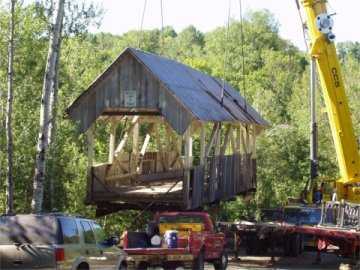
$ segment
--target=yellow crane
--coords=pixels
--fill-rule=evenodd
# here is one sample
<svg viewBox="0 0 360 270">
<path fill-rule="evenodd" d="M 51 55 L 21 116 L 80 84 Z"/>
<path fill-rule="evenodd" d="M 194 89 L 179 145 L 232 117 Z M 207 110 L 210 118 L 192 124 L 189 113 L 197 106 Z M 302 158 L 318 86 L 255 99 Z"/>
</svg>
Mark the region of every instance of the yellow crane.
<svg viewBox="0 0 360 270">
<path fill-rule="evenodd" d="M 332 16 L 327 12 L 327 0 L 301 0 L 301 4 L 306 15 L 310 42 L 310 55 L 316 62 L 319 77 L 329 120 L 337 157 L 341 178 L 336 181 L 336 191 L 338 200 L 344 199 L 344 200 L 356 203 L 360 203 L 360 159 L 358 149 L 358 145 L 353 126 L 342 74 L 334 42 L 335 36 L 332 31 L 333 29 L 333 21 Z"/>
</svg>

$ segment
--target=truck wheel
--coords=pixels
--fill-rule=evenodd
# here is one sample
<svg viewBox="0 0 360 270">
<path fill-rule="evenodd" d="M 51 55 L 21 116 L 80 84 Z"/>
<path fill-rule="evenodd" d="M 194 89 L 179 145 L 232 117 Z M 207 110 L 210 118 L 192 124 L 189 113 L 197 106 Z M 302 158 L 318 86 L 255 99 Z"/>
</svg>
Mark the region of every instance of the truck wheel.
<svg viewBox="0 0 360 270">
<path fill-rule="evenodd" d="M 194 260 L 193 265 L 193 269 L 202 270 L 204 270 L 204 251 L 200 251 L 200 252 L 197 258 Z"/>
<path fill-rule="evenodd" d="M 215 270 L 226 270 L 228 263 L 228 256 L 226 252 L 224 250 L 223 253 L 222 253 L 220 258 L 214 262 L 214 266 Z"/>
<path fill-rule="evenodd" d="M 294 234 L 284 237 L 284 254 L 285 256 L 296 257 L 301 253 L 301 236 L 298 234 Z"/>
</svg>

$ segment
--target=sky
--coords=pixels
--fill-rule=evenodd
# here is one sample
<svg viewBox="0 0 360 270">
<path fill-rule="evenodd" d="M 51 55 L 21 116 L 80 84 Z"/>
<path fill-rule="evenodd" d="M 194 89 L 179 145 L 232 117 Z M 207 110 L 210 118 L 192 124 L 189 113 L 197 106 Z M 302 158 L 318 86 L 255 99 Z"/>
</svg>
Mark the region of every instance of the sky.
<svg viewBox="0 0 360 270">
<path fill-rule="evenodd" d="M 235 19 L 239 19 L 240 13 L 239 4 L 239 0 L 163 0 L 163 12 L 164 26 L 168 25 L 174 27 L 176 31 L 180 31 L 189 25 L 193 25 L 203 32 L 211 31 L 217 27 L 225 25 L 228 17 L 229 3 L 230 2 L 231 17 Z M 93 32 L 109 32 L 115 34 L 121 34 L 131 30 L 138 30 L 140 27 L 141 16 L 145 0 L 93 0 L 102 6 L 105 12 L 103 20 L 100 29 L 92 29 Z M 280 25 L 280 35 L 284 38 L 289 40 L 301 49 L 305 49 L 300 20 L 296 7 L 295 0 L 242 0 L 243 10 L 244 14 L 252 10 L 267 9 L 274 14 Z M 359 17 L 360 4 L 360 0 L 330 0 L 330 13 L 337 13 L 334 17 L 335 24 L 334 31 L 338 42 L 347 41 L 360 41 L 360 31 L 356 17 Z M 161 28 L 161 11 L 160 4 L 161 0 L 147 0 L 147 6 L 144 21 L 144 29 Z"/>
</svg>

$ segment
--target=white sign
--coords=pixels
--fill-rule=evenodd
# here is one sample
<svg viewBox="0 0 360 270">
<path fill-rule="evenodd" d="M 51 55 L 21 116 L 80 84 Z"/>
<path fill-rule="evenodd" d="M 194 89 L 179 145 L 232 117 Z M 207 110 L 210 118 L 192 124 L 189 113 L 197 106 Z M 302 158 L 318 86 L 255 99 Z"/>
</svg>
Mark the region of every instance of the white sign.
<svg viewBox="0 0 360 270">
<path fill-rule="evenodd" d="M 124 91 L 124 103 L 125 107 L 136 107 L 137 99 L 136 91 L 131 90 L 128 90 Z"/>
</svg>

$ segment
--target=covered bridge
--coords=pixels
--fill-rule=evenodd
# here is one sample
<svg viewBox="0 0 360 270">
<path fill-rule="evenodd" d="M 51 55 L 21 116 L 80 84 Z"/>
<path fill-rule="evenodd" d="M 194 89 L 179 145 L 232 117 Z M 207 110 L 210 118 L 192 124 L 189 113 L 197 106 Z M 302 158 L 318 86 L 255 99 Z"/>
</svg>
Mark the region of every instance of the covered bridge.
<svg viewBox="0 0 360 270">
<path fill-rule="evenodd" d="M 195 209 L 253 191 L 256 187 L 256 137 L 268 124 L 231 86 L 224 82 L 178 62 L 153 54 L 127 47 L 119 56 L 71 105 L 67 110 L 68 117 L 77 122 L 81 133 L 86 132 L 88 140 L 89 170 L 88 180 L 87 203 L 96 205 L 99 215 L 113 212 L 123 209 Z M 100 123 L 105 124 L 109 135 L 108 161 L 101 163 L 94 163 L 94 130 Z"/>
</svg>

